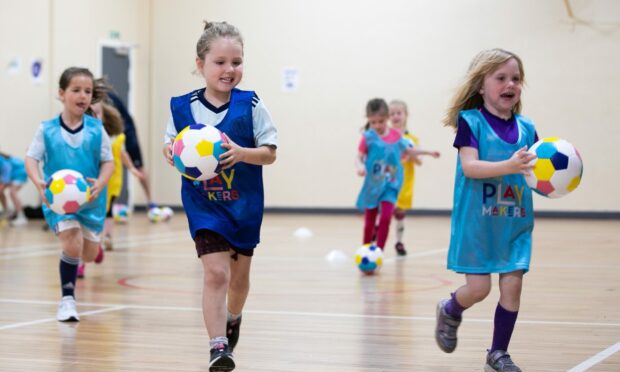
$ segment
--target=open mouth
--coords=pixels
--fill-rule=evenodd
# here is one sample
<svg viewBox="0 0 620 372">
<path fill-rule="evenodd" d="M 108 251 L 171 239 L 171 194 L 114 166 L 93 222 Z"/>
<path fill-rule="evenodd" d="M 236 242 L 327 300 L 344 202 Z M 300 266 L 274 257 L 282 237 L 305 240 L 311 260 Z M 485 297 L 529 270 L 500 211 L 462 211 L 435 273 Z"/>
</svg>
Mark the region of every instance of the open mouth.
<svg viewBox="0 0 620 372">
<path fill-rule="evenodd" d="M 506 92 L 508 93 L 503 93 L 499 96 L 502 98 L 509 99 L 511 99 L 515 97 L 515 93 L 511 92 Z"/>
</svg>

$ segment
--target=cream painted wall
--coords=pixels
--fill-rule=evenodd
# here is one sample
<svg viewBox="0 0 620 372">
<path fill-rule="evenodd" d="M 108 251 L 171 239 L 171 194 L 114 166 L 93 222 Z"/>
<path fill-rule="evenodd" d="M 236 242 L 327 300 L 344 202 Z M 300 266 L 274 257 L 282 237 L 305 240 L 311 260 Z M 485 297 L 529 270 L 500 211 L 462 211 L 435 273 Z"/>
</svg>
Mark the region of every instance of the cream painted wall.
<svg viewBox="0 0 620 372">
<path fill-rule="evenodd" d="M 56 100 L 57 80 L 62 70 L 69 65 L 82 65 L 99 72 L 98 45 L 114 31 L 120 32 L 120 41 L 135 46 L 133 110 L 147 167 L 151 174 L 155 198 L 167 204 L 180 205 L 178 174 L 164 163 L 161 154 L 162 135 L 169 116 L 168 98 L 204 85 L 201 78 L 193 75 L 195 44 L 202 29 L 202 19 L 226 20 L 240 27 L 246 42 L 245 76 L 240 88 L 256 90 L 269 108 L 281 133 L 277 164 L 265 167 L 266 205 L 286 207 L 352 207 L 362 181 L 355 174 L 353 164 L 367 100 L 375 96 L 404 99 L 410 105 L 410 129 L 420 137 L 424 147 L 442 151 L 441 160 L 428 159 L 417 171 L 415 206 L 420 209 L 451 209 L 455 151 L 451 146 L 453 133 L 439 124 L 448 101 L 473 56 L 482 49 L 500 46 L 518 53 L 524 61 L 528 83 L 523 95 L 524 114 L 535 120 L 540 136 L 561 136 L 575 143 L 585 159 L 584 182 L 575 193 L 561 200 L 535 199 L 537 210 L 594 211 L 620 211 L 620 196 L 615 190 L 619 180 L 620 157 L 613 152 L 620 131 L 617 87 L 620 80 L 620 2 L 612 0 L 570 0 L 579 22 L 568 18 L 563 1 L 423 0 L 304 1 L 300 0 L 179 0 L 106 0 L 0 0 L 0 67 L 0 108 L 5 121 L 0 124 L 0 149 L 17 154 L 24 153 L 39 122 L 57 113 L 61 107 Z M 298 68 L 300 79 L 299 90 L 289 93 L 281 91 L 283 68 Z M 27 69 L 32 58 L 44 59 L 43 80 L 38 86 L 31 83 Z M 22 72 L 9 76 L 6 67 L 15 56 L 22 59 Z M 37 199 L 31 186 L 23 194 L 27 205 Z M 136 203 L 144 203 L 143 194 L 138 190 Z M 16 124 L 23 132 L 15 132 Z"/>
<path fill-rule="evenodd" d="M 0 149 L 23 157 L 40 122 L 50 118 L 62 111 L 62 106 L 57 99 L 58 80 L 63 70 L 70 66 L 81 66 L 89 68 L 95 75 L 101 71 L 98 51 L 101 40 L 109 39 L 111 30 L 120 33 L 119 41 L 133 46 L 135 60 L 132 110 L 135 114 L 138 132 L 145 152 L 149 149 L 148 133 L 150 94 L 150 0 L 108 0 L 104 1 L 88 0 L 26 0 L 22 1 L 0 0 L 0 38 L 2 47 L 0 51 L 0 63 L 3 69 L 0 75 L 0 85 L 4 88 L 0 94 L 1 113 L 5 120 L 0 125 Z M 28 69 L 32 58 L 41 58 L 43 62 L 43 76 L 40 84 L 32 84 Z M 26 205 L 38 204 L 38 196 L 33 186 L 29 183 L 21 193 Z M 22 58 L 22 69 L 18 74 L 8 76 L 5 68 L 14 57 Z M 144 203 L 143 193 L 137 192 L 136 202 Z M 19 126 L 19 133 L 14 129 Z"/>
<path fill-rule="evenodd" d="M 240 88 L 256 90 L 272 113 L 280 132 L 280 144 L 277 163 L 265 168 L 266 202 L 268 206 L 297 207 L 353 207 L 362 180 L 355 175 L 353 164 L 367 100 L 375 96 L 404 99 L 410 106 L 410 129 L 420 137 L 424 147 L 442 151 L 440 160 L 427 159 L 416 179 L 415 204 L 418 208 L 451 209 L 454 167 L 456 152 L 451 146 L 453 133 L 439 124 L 448 101 L 473 56 L 482 49 L 500 47 L 514 51 L 523 58 L 528 83 L 523 96 L 524 114 L 534 119 L 541 137 L 558 136 L 568 139 L 578 147 L 585 161 L 584 179 L 579 189 L 573 194 L 560 200 L 535 199 L 538 210 L 620 211 L 620 198 L 616 190 L 620 157 L 613 153 L 620 131 L 617 87 L 620 79 L 620 1 L 571 1 L 575 13 L 583 22 L 570 21 L 562 1 L 420 0 L 303 1 L 299 0 L 220 1 L 188 0 L 174 3 L 163 0 L 153 0 L 153 11 L 153 130 L 162 133 L 168 117 L 168 98 L 203 85 L 201 79 L 192 75 L 195 44 L 201 32 L 203 19 L 228 21 L 241 28 L 246 44 L 245 76 Z M 160 182 L 156 193 L 164 200 L 178 203 L 179 182 L 173 169 L 156 167 L 155 176 Z M 290 93 L 281 92 L 282 73 L 285 66 L 299 69 L 300 90 Z M 151 138 L 156 141 L 162 137 L 155 133 Z"/>
</svg>

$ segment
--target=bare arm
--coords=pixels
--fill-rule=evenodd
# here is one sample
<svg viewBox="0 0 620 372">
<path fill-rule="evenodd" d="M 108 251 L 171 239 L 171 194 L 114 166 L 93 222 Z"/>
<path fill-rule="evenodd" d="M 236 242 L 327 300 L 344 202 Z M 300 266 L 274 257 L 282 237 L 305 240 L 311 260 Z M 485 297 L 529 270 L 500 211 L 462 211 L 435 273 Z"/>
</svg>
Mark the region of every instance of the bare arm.
<svg viewBox="0 0 620 372">
<path fill-rule="evenodd" d="M 239 162 L 256 165 L 265 165 L 272 164 L 276 159 L 276 146 L 261 146 L 257 148 L 245 148 L 240 146 L 235 143 L 224 133 L 228 143 L 224 143 L 220 146 L 228 150 L 224 154 L 220 155 L 220 163 L 223 169 L 227 169 Z"/>
<path fill-rule="evenodd" d="M 418 147 L 414 147 L 412 148 L 408 148 L 406 151 L 407 155 L 413 158 L 414 157 L 418 157 L 424 155 L 428 155 L 434 158 L 439 158 L 441 154 L 437 151 L 433 151 L 421 149 Z"/>
<path fill-rule="evenodd" d="M 39 161 L 31 157 L 26 156 L 25 161 L 25 166 L 27 174 L 29 178 L 33 183 L 37 189 L 40 195 L 42 200 L 45 204 L 49 206 L 49 204 L 45 196 L 45 180 L 42 179 L 39 168 Z"/>
<path fill-rule="evenodd" d="M 365 176 L 366 174 L 366 166 L 365 168 L 366 154 L 359 151 L 358 155 L 355 160 L 355 164 L 358 176 Z"/>
<path fill-rule="evenodd" d="M 101 191 L 107 184 L 114 171 L 114 165 L 113 161 L 106 161 L 101 164 L 100 169 L 99 175 L 97 179 L 87 178 L 87 182 L 88 181 L 92 183 L 90 194 L 91 193 L 90 201 L 97 199 Z"/>
<path fill-rule="evenodd" d="M 489 178 L 511 174 L 515 174 L 520 173 L 526 175 L 530 172 L 533 167 L 529 163 L 537 157 L 533 154 L 527 152 L 527 147 L 525 146 L 514 153 L 509 159 L 495 162 L 479 160 L 479 154 L 477 149 L 472 147 L 460 147 L 459 154 L 464 175 L 469 178 L 479 179 L 482 178 Z"/>
<path fill-rule="evenodd" d="M 128 151 L 123 150 L 122 152 L 121 150 L 121 160 L 123 165 L 135 176 L 141 180 L 143 180 L 145 176 L 144 175 L 139 169 L 137 169 L 131 160 L 127 152 Z"/>
</svg>

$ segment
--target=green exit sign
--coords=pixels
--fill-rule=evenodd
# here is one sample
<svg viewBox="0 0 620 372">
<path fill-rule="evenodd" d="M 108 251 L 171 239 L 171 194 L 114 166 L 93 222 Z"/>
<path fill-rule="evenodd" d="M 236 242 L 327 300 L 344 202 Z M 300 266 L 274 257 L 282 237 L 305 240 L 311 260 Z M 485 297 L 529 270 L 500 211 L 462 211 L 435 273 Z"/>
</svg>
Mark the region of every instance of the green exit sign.
<svg viewBox="0 0 620 372">
<path fill-rule="evenodd" d="M 115 39 L 116 40 L 120 39 L 120 32 L 118 31 L 110 31 L 109 35 L 111 39 Z"/>
</svg>

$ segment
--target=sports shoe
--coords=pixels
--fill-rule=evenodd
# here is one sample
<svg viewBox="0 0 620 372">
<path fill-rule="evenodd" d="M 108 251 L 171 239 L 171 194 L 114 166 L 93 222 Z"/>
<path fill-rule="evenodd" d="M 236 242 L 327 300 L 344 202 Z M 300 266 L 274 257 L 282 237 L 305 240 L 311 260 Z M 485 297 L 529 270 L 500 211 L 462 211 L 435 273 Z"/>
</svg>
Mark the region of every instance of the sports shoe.
<svg viewBox="0 0 620 372">
<path fill-rule="evenodd" d="M 113 250 L 113 246 L 111 236 L 107 235 L 103 237 L 103 244 L 105 248 L 105 251 L 111 251 Z"/>
<path fill-rule="evenodd" d="M 98 248 L 98 253 L 94 260 L 94 261 L 96 264 L 100 264 L 104 259 L 104 251 L 101 245 L 99 245 Z"/>
<path fill-rule="evenodd" d="M 77 313 L 75 299 L 71 296 L 64 296 L 61 301 L 58 307 L 57 316 L 57 320 L 62 322 L 79 321 L 79 317 Z"/>
<path fill-rule="evenodd" d="M 441 350 L 447 353 L 450 353 L 454 351 L 457 345 L 457 330 L 461 323 L 462 319 L 457 319 L 446 313 L 445 306 L 450 300 L 448 299 L 443 299 L 437 304 L 436 315 L 436 321 L 435 338 L 438 345 Z"/>
<path fill-rule="evenodd" d="M 28 219 L 23 215 L 18 215 L 16 218 L 10 221 L 11 226 L 18 227 L 24 226 L 28 224 Z"/>
<path fill-rule="evenodd" d="M 515 365 L 510 356 L 506 351 L 502 350 L 495 350 L 495 351 L 488 353 L 486 359 L 486 364 L 484 370 L 486 372 L 521 372 L 521 369 Z"/>
<path fill-rule="evenodd" d="M 234 370 L 235 366 L 232 353 L 229 349 L 228 345 L 223 343 L 219 343 L 213 347 L 210 351 L 210 357 L 209 372 L 223 372 L 230 371 Z"/>
<path fill-rule="evenodd" d="M 399 256 L 404 256 L 408 253 L 407 252 L 405 248 L 403 243 L 402 242 L 398 242 L 397 244 L 396 242 L 395 248 L 398 255 Z"/>
<path fill-rule="evenodd" d="M 228 340 L 228 345 L 231 352 L 233 351 L 239 339 L 240 330 L 240 326 L 242 319 L 241 315 L 237 320 L 231 320 L 227 321 L 227 328 L 226 333 Z"/>
<path fill-rule="evenodd" d="M 81 262 L 78 267 L 77 274 L 77 278 L 82 279 L 80 278 L 84 278 L 85 274 L 85 263 Z"/>
</svg>

